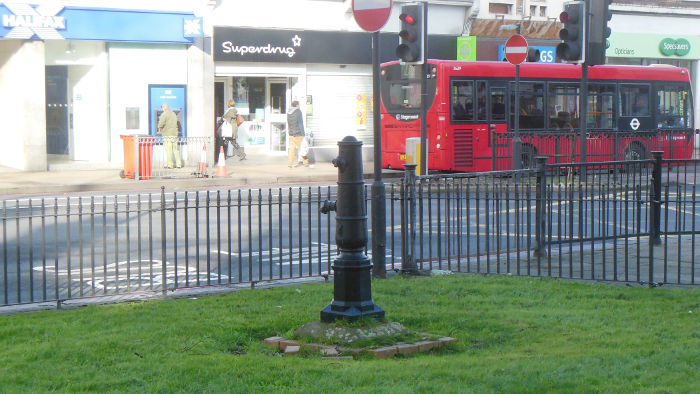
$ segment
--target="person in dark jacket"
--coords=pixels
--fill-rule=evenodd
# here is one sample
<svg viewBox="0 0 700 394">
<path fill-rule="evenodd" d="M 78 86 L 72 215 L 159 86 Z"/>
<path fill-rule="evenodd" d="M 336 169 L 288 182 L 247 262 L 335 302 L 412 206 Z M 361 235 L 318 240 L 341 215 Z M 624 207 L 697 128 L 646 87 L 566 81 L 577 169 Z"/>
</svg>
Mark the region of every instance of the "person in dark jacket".
<svg viewBox="0 0 700 394">
<path fill-rule="evenodd" d="M 305 136 L 302 113 L 299 107 L 299 101 L 293 100 L 290 109 L 287 114 L 287 128 L 289 137 L 288 158 L 288 167 L 292 168 L 296 166 L 298 149 L 300 148 L 304 140 Z M 308 156 L 302 156 L 303 164 L 305 167 L 309 167 L 309 163 Z"/>
</svg>

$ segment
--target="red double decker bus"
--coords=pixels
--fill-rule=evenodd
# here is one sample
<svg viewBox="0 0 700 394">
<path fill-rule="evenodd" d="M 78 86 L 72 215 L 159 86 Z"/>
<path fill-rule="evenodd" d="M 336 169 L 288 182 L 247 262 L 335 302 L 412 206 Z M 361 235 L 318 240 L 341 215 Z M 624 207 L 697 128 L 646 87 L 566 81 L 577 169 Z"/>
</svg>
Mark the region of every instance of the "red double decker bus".
<svg viewBox="0 0 700 394">
<path fill-rule="evenodd" d="M 427 121 L 428 169 L 460 172 L 506 170 L 512 168 L 513 124 L 517 113 L 522 144 L 522 168 L 532 167 L 534 155 L 547 155 L 550 163 L 579 162 L 581 149 L 581 65 L 529 63 L 520 66 L 519 108 L 515 110 L 515 66 L 505 62 L 472 62 L 429 60 L 427 67 L 428 102 Z M 670 66 L 624 66 L 602 65 L 589 68 L 586 150 L 586 162 L 601 161 L 646 159 L 652 150 L 664 151 L 664 158 L 683 159 L 691 158 L 694 136 L 690 77 L 687 69 Z M 400 169 L 405 161 L 405 142 L 408 137 L 420 137 L 420 67 L 390 62 L 381 66 L 382 132 L 382 167 Z"/>
</svg>

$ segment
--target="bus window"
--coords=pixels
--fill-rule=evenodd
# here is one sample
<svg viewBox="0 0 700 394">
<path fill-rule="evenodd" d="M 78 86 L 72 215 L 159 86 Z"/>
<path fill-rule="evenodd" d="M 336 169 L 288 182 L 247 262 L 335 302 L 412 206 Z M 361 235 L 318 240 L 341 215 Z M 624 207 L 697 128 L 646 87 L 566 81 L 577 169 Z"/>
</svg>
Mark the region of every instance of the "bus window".
<svg viewBox="0 0 700 394">
<path fill-rule="evenodd" d="M 487 111 L 488 107 L 487 96 L 487 90 L 486 81 L 477 81 L 477 92 L 476 94 L 477 98 L 476 102 L 477 108 L 477 120 L 482 121 L 488 121 Z"/>
<path fill-rule="evenodd" d="M 505 121 L 506 117 L 505 94 L 505 87 L 493 87 L 490 89 L 491 99 L 491 121 Z"/>
<path fill-rule="evenodd" d="M 659 103 L 657 116 L 658 128 L 690 128 L 690 95 L 687 89 L 683 87 L 664 86 L 657 91 Z"/>
<path fill-rule="evenodd" d="M 520 116 L 519 123 L 519 127 L 525 129 L 544 129 L 544 83 L 540 82 L 525 82 L 520 84 L 519 88 L 520 94 L 520 107 L 518 111 Z M 514 84 L 511 84 L 512 91 L 514 91 Z M 514 108 L 514 101 L 510 107 Z M 511 94 L 511 98 L 515 97 Z M 511 112 L 511 117 L 514 115 Z"/>
<path fill-rule="evenodd" d="M 619 89 L 620 93 L 620 113 L 622 117 L 649 116 L 649 85 L 639 85 L 621 84 Z"/>
<path fill-rule="evenodd" d="M 421 90 L 420 81 L 411 81 L 403 80 L 401 81 L 391 82 L 389 86 L 389 93 L 390 103 L 389 107 L 392 109 L 420 109 L 420 96 Z"/>
<path fill-rule="evenodd" d="M 451 116 L 452 121 L 463 121 L 474 120 L 474 85 L 473 81 L 452 81 L 451 88 L 451 96 L 450 100 Z"/>
<path fill-rule="evenodd" d="M 563 83 L 549 83 L 549 103 L 547 112 L 549 123 L 549 127 L 553 129 L 562 129 L 566 130 L 580 127 L 579 94 L 579 87 L 577 84 Z"/>
<path fill-rule="evenodd" d="M 615 122 L 614 104 L 613 106 L 615 87 L 611 84 L 589 84 L 588 109 L 588 123 L 592 128 L 605 129 L 613 129 Z"/>
</svg>

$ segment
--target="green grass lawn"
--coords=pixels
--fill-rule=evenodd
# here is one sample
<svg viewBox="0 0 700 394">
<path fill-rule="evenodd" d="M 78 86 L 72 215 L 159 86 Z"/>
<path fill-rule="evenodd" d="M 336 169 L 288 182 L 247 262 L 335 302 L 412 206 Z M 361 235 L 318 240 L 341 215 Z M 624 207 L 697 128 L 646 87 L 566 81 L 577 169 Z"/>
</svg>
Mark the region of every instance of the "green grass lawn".
<svg viewBox="0 0 700 394">
<path fill-rule="evenodd" d="M 89 391 L 284 392 L 550 392 L 700 392 L 700 293 L 699 289 L 635 288 L 505 276 L 452 275 L 428 278 L 397 278 L 372 282 L 374 302 L 386 310 L 388 320 L 397 321 L 412 330 L 456 337 L 458 342 L 435 352 L 381 360 L 363 357 L 353 360 L 325 360 L 318 356 L 283 356 L 262 345 L 263 338 L 276 335 L 288 336 L 301 325 L 319 318 L 319 311 L 332 300 L 332 284 L 314 284 L 259 290 L 247 290 L 225 295 L 96 306 L 83 309 L 0 316 L 0 392 Z"/>
</svg>

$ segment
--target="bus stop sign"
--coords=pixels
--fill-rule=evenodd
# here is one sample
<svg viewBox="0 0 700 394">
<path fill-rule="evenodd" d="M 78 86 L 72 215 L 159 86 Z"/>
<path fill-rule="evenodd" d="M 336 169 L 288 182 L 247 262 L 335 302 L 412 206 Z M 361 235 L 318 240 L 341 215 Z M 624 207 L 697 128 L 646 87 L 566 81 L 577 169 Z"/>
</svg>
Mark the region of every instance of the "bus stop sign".
<svg viewBox="0 0 700 394">
<path fill-rule="evenodd" d="M 506 59 L 512 64 L 518 65 L 525 61 L 527 57 L 528 51 L 528 45 L 526 39 L 521 35 L 516 34 L 512 36 L 507 40 L 504 50 Z"/>
<path fill-rule="evenodd" d="M 392 0 L 352 0 L 352 6 L 354 19 L 361 28 L 366 31 L 373 32 L 380 30 L 386 23 L 391 13 L 392 4 Z"/>
</svg>

